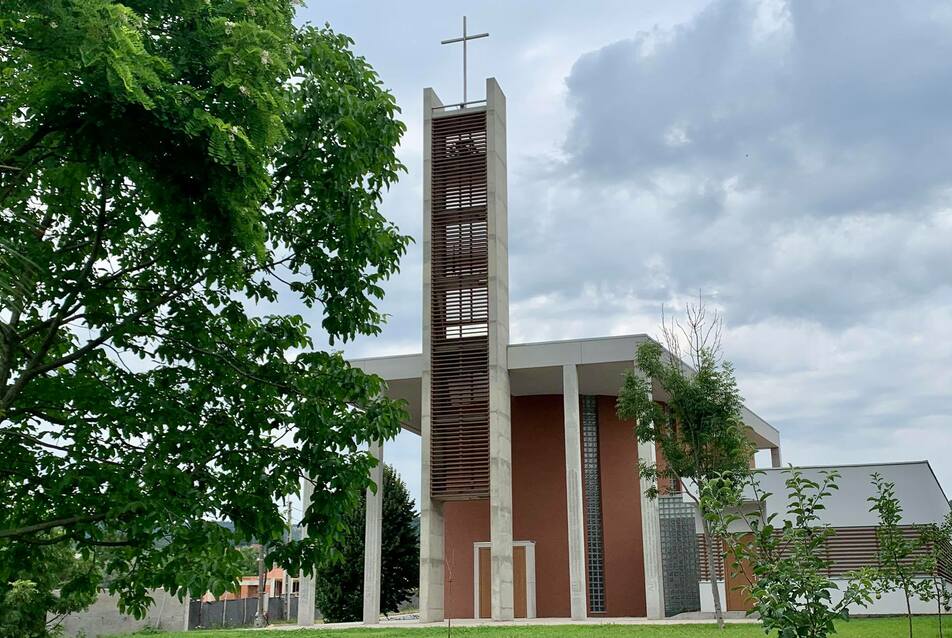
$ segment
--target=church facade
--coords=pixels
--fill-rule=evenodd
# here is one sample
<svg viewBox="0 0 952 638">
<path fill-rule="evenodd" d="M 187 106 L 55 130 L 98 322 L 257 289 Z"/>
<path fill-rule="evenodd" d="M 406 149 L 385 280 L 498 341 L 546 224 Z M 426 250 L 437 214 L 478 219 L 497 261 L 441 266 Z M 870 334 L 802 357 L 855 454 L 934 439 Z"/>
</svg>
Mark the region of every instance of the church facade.
<svg viewBox="0 0 952 638">
<path fill-rule="evenodd" d="M 617 419 L 615 399 L 643 334 L 542 343 L 511 344 L 509 339 L 505 97 L 495 80 L 488 79 L 485 102 L 444 106 L 430 88 L 424 93 L 424 198 L 423 353 L 351 362 L 387 380 L 390 396 L 406 400 L 412 417 L 405 427 L 422 436 L 420 615 L 424 622 L 455 618 L 614 617 L 665 616 L 659 502 L 646 499 L 637 469 L 640 458 L 654 459 L 654 446 L 637 444 L 630 424 Z M 779 465 L 779 432 L 750 411 L 744 411 L 749 434 L 757 449 L 770 449 Z"/>
</svg>

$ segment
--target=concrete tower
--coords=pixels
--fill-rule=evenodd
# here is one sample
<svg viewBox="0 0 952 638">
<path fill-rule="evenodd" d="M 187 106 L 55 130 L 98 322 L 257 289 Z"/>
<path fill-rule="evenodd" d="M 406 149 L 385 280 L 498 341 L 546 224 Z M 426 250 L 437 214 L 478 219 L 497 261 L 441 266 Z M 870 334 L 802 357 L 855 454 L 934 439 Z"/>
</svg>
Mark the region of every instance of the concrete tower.
<svg viewBox="0 0 952 638">
<path fill-rule="evenodd" d="M 432 89 L 424 90 L 424 221 L 422 406 L 421 411 L 422 463 L 420 605 L 424 623 L 444 619 L 444 549 L 443 506 L 446 501 L 488 499 L 490 507 L 491 576 L 491 613 L 494 620 L 513 619 L 513 562 L 510 399 L 507 353 L 509 339 L 506 147 L 505 98 L 495 79 L 486 80 L 486 102 L 444 106 Z"/>
</svg>

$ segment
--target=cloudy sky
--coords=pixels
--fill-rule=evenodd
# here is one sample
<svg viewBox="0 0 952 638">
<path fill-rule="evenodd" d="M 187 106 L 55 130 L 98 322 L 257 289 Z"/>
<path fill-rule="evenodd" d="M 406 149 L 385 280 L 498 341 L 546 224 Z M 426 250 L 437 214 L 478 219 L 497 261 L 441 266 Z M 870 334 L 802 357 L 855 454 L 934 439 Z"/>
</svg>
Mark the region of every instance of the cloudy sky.
<svg viewBox="0 0 952 638">
<path fill-rule="evenodd" d="M 952 478 L 952 49 L 952 3 L 808 0 L 616 1 L 383 2 L 368 0 L 312 0 L 300 17 L 348 33 L 398 98 L 408 130 L 399 154 L 410 170 L 384 201 L 384 212 L 408 234 L 421 237 L 422 147 L 422 88 L 432 85 L 445 102 L 461 99 L 461 51 L 438 43 L 459 33 L 464 12 L 472 32 L 489 31 L 492 37 L 470 44 L 470 97 L 483 97 L 484 77 L 495 76 L 508 96 L 511 325 L 514 342 L 636 333 L 657 335 L 661 305 L 678 307 L 699 291 L 726 316 L 725 353 L 735 364 L 746 404 L 781 430 L 785 462 L 808 464 L 929 460 L 952 497 Z M 384 309 L 393 316 L 380 338 L 359 340 L 344 349 L 352 357 L 420 351 L 421 253 L 417 243 L 404 260 L 402 273 L 390 283 Z M 419 438 L 405 433 L 385 453 L 419 495 Z"/>
</svg>

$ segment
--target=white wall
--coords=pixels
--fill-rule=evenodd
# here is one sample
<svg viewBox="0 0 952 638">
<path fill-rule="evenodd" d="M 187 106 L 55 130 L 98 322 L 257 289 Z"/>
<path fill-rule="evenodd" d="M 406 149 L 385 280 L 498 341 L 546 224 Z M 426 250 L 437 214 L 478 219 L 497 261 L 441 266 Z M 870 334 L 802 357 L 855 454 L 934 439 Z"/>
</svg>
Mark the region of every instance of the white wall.
<svg viewBox="0 0 952 638">
<path fill-rule="evenodd" d="M 872 615 L 904 615 L 906 611 L 905 598 L 901 592 L 891 592 L 878 599 L 874 599 L 873 604 L 868 607 L 850 606 L 850 613 L 855 616 Z M 714 609 L 713 600 L 709 581 L 700 581 L 699 586 L 701 611 L 712 613 Z M 934 602 L 926 603 L 913 597 L 911 604 L 913 614 L 936 614 L 936 607 Z M 718 586 L 721 596 L 722 608 L 726 609 L 726 598 L 724 581 L 718 580 Z M 847 581 L 842 579 L 834 579 L 841 592 L 846 586 Z M 834 603 L 839 601 L 842 597 L 840 593 L 834 592 L 832 596 Z"/>
<path fill-rule="evenodd" d="M 706 612 L 713 613 L 714 609 L 714 605 L 710 581 L 700 581 L 699 586 L 701 611 Z M 724 581 L 718 580 L 718 587 L 722 610 L 726 610 L 726 593 Z"/>
</svg>

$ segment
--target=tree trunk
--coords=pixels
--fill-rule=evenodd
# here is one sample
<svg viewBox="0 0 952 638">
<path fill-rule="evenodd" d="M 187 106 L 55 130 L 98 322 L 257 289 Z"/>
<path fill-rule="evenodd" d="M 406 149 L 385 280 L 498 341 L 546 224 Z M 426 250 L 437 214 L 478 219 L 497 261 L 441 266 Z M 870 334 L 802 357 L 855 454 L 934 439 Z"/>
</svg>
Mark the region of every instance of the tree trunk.
<svg viewBox="0 0 952 638">
<path fill-rule="evenodd" d="M 905 597 L 907 610 L 908 628 L 909 634 L 909 638 L 913 638 L 913 622 L 911 609 L 910 594 L 908 586 L 904 585 L 903 589 Z"/>
<path fill-rule="evenodd" d="M 709 522 L 703 518 L 703 523 L 704 541 L 706 548 L 708 568 L 708 573 L 710 578 L 715 617 L 719 629 L 724 629 L 724 620 L 717 580 L 714 555 L 714 540 L 710 532 Z M 725 586 L 726 584 L 726 571 L 727 567 L 725 563 Z"/>
<path fill-rule="evenodd" d="M 938 579 L 934 579 L 934 583 L 936 591 L 936 595 L 938 618 L 939 638 L 944 638 L 943 631 L 942 617 L 943 597 L 943 591 L 940 587 L 940 583 Z"/>
</svg>

